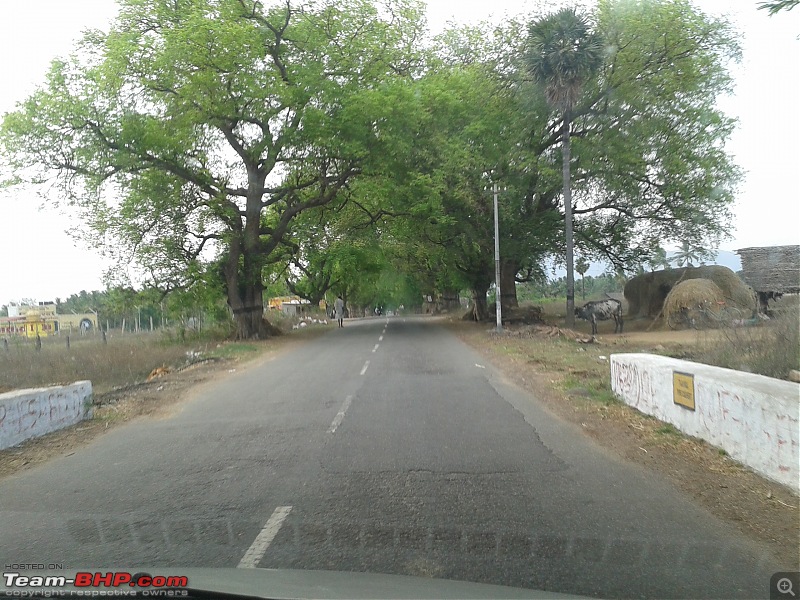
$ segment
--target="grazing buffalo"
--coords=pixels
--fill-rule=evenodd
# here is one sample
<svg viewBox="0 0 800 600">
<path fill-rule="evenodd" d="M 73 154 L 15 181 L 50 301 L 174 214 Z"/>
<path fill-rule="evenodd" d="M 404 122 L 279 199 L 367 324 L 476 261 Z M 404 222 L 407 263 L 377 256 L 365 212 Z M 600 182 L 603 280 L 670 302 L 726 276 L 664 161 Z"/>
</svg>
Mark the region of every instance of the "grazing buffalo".
<svg viewBox="0 0 800 600">
<path fill-rule="evenodd" d="M 613 319 L 615 323 L 615 333 L 622 333 L 623 329 L 622 304 L 619 300 L 613 299 L 607 299 L 605 300 L 588 302 L 582 307 L 575 309 L 575 317 L 587 320 L 591 323 L 592 331 L 592 335 L 596 335 L 597 331 L 597 321 Z"/>
</svg>

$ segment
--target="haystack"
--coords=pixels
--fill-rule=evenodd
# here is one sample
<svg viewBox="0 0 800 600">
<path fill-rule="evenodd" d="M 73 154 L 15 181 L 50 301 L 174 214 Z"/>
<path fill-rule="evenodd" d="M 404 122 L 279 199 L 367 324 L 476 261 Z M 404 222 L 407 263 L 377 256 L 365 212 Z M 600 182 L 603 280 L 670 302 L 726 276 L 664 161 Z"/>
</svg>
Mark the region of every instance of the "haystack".
<svg viewBox="0 0 800 600">
<path fill-rule="evenodd" d="M 650 272 L 633 278 L 625 285 L 624 294 L 629 304 L 628 317 L 643 316 L 656 317 L 661 311 L 667 297 L 673 288 L 680 282 L 698 279 L 711 280 L 721 292 L 723 301 L 729 306 L 737 308 L 747 313 L 756 309 L 756 296 L 752 289 L 732 271 L 726 267 L 713 265 L 711 266 L 689 267 Z"/>
<path fill-rule="evenodd" d="M 676 284 L 669 293 L 664 303 L 664 317 L 667 321 L 671 315 L 676 315 L 686 309 L 692 310 L 704 308 L 709 308 L 713 310 L 717 307 L 719 302 L 725 302 L 723 290 L 709 279 L 689 279 Z"/>
</svg>

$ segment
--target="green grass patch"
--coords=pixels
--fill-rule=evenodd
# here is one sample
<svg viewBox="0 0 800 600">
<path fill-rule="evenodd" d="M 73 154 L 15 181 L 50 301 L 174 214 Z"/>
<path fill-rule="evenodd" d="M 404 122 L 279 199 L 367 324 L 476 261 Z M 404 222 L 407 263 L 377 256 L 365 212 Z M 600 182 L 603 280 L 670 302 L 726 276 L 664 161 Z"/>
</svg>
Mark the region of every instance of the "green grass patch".
<svg viewBox="0 0 800 600">
<path fill-rule="evenodd" d="M 126 417 L 122 413 L 113 409 L 116 407 L 102 407 L 98 409 L 95 409 L 91 420 L 101 423 L 113 424 L 114 423 L 124 421 Z"/>
<path fill-rule="evenodd" d="M 614 395 L 613 391 L 609 388 L 605 388 L 601 390 L 597 390 L 594 394 L 594 399 L 599 402 L 605 406 L 611 406 L 620 403 L 620 400 Z"/>
<path fill-rule="evenodd" d="M 244 357 L 260 351 L 260 347 L 256 343 L 242 342 L 231 342 L 210 350 L 204 355 L 210 358 L 217 358 L 232 359 Z"/>
<path fill-rule="evenodd" d="M 562 387 L 568 394 L 572 392 L 571 396 L 585 398 L 593 403 L 598 403 L 607 407 L 620 402 L 613 393 L 606 380 L 593 374 L 587 375 L 577 375 L 573 374 L 567 376 L 562 383 Z"/>
<path fill-rule="evenodd" d="M 680 436 L 682 435 L 680 431 L 672 425 L 666 422 L 665 424 L 655 429 L 655 433 L 667 436 Z"/>
</svg>

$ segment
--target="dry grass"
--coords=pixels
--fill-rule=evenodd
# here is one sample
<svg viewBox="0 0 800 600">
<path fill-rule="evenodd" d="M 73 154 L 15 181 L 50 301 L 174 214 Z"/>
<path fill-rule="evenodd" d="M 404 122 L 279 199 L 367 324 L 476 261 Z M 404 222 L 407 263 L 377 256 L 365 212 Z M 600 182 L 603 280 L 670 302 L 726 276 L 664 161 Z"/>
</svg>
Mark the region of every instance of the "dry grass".
<svg viewBox="0 0 800 600">
<path fill-rule="evenodd" d="M 721 329 L 721 335 L 711 340 L 701 340 L 691 359 L 708 364 L 744 371 L 786 380 L 790 370 L 800 370 L 800 303 L 797 295 L 785 297 L 775 305 L 773 318 L 757 327 L 742 327 L 726 326 Z"/>
<path fill-rule="evenodd" d="M 0 339 L 0 393 L 16 389 L 66 384 L 81 380 L 91 380 L 95 394 L 103 394 L 115 388 L 144 382 L 153 370 L 160 367 L 176 369 L 204 358 L 238 359 L 256 356 L 266 348 L 272 348 L 293 340 L 307 338 L 324 332 L 328 326 L 316 325 L 296 331 L 291 331 L 292 319 L 278 318 L 275 322 L 290 335 L 259 341 L 228 342 L 231 331 L 226 325 L 201 331 L 179 330 L 120 335 L 118 331 L 109 334 L 106 345 L 98 335 L 72 336 L 67 349 L 66 336 L 42 338 L 42 348 L 37 352 L 32 339 L 9 338 L 7 351 Z"/>
<path fill-rule="evenodd" d="M 15 389 L 63 384 L 81 380 L 91 380 L 96 393 L 102 393 L 118 386 L 144 381 L 153 369 L 162 366 L 177 367 L 187 363 L 187 352 L 205 351 L 217 344 L 209 343 L 185 343 L 167 342 L 161 334 L 131 334 L 110 336 L 106 345 L 98 336 L 73 337 L 68 350 L 65 337 L 42 338 L 42 348 L 37 352 L 32 341 L 17 339 L 10 340 L 8 350 L 0 346 L 0 392 Z"/>
</svg>

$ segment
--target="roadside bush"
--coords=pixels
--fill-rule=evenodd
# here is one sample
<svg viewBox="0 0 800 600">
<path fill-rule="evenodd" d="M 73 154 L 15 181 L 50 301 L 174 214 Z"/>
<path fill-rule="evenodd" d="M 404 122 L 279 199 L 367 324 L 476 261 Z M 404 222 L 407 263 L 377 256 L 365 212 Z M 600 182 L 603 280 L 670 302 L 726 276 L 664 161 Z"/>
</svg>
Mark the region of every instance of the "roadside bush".
<svg viewBox="0 0 800 600">
<path fill-rule="evenodd" d="M 781 379 L 786 379 L 790 370 L 800 370 L 800 304 L 796 296 L 786 296 L 774 306 L 774 315 L 772 319 L 756 327 L 726 327 L 721 330 L 721 335 L 703 342 L 694 357 L 697 361 L 712 365 L 755 373 Z"/>
</svg>

